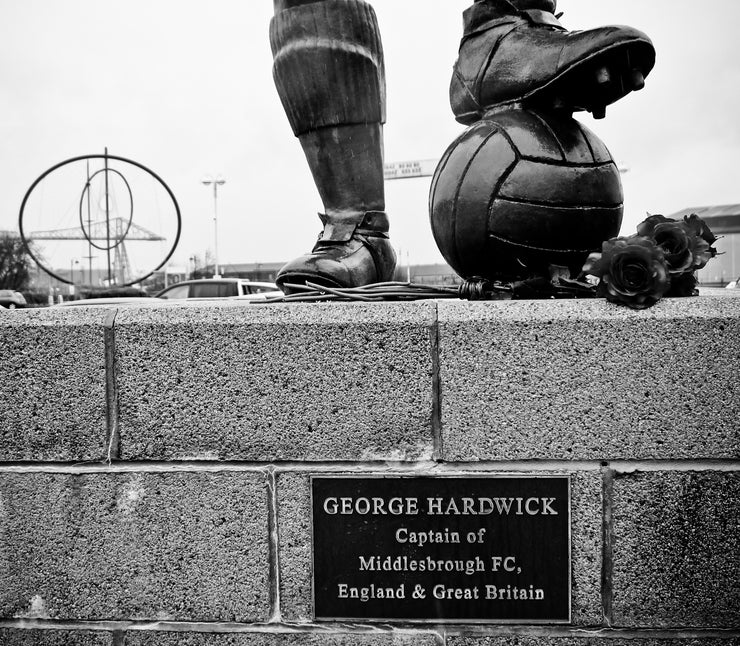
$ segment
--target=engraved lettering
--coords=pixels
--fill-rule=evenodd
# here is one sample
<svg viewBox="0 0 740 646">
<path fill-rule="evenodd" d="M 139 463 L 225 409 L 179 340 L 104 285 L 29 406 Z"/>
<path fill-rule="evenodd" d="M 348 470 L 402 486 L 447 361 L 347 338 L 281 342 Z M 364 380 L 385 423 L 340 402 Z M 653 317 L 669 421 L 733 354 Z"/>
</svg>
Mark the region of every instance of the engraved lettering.
<svg viewBox="0 0 740 646">
<path fill-rule="evenodd" d="M 405 584 L 395 587 L 383 587 L 372 584 L 366 587 L 354 587 L 343 583 L 337 584 L 337 599 L 357 599 L 362 602 L 366 602 L 373 599 L 405 599 L 406 595 Z"/>
<path fill-rule="evenodd" d="M 534 588 L 533 584 L 526 588 L 520 588 L 510 585 L 499 587 L 495 585 L 486 585 L 485 590 L 486 594 L 485 598 L 489 600 L 500 600 L 504 601 L 511 600 L 534 600 L 539 601 L 544 599 L 544 590 L 541 588 Z"/>
<path fill-rule="evenodd" d="M 446 600 L 456 599 L 459 600 L 466 600 L 479 599 L 479 590 L 477 586 L 466 588 L 448 588 L 443 584 L 438 584 L 433 587 L 432 594 L 435 599 Z"/>
<path fill-rule="evenodd" d="M 396 541 L 400 543 L 407 543 L 419 545 L 421 547 L 429 543 L 437 544 L 438 543 L 460 543 L 460 537 L 459 532 L 450 531 L 447 527 L 440 531 L 429 530 L 424 532 L 409 531 L 406 527 L 401 527 L 395 532 Z"/>
</svg>

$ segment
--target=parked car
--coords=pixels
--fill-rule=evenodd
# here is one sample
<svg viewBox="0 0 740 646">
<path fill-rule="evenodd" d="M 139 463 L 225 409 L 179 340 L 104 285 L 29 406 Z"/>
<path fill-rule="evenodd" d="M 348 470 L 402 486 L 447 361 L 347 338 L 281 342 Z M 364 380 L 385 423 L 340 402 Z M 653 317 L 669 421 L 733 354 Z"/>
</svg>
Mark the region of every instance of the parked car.
<svg viewBox="0 0 740 646">
<path fill-rule="evenodd" d="M 88 306 L 100 306 L 139 305 L 153 305 L 162 304 L 165 302 L 149 297 L 127 297 L 113 297 L 91 298 L 65 301 L 54 305 L 53 307 Z"/>
<path fill-rule="evenodd" d="M 219 279 L 198 279 L 183 281 L 164 289 L 153 297 L 116 297 L 73 300 L 61 303 L 55 307 L 84 306 L 94 306 L 159 305 L 169 302 L 175 302 L 185 300 L 223 300 L 252 301 L 263 300 L 272 296 L 283 296 L 281 292 L 274 283 L 266 282 L 259 282 L 233 278 L 221 278 Z"/>
<path fill-rule="evenodd" d="M 23 294 L 17 291 L 4 289 L 0 291 L 0 306 L 10 309 L 13 309 L 26 307 L 27 303 Z"/>
<path fill-rule="evenodd" d="M 239 300 L 261 300 L 269 296 L 282 294 L 274 283 L 266 282 L 258 282 L 235 278 L 214 278 L 210 279 L 198 279 L 183 281 L 164 289 L 156 294 L 156 298 L 173 299 L 199 299 L 222 298 L 239 298 Z"/>
</svg>

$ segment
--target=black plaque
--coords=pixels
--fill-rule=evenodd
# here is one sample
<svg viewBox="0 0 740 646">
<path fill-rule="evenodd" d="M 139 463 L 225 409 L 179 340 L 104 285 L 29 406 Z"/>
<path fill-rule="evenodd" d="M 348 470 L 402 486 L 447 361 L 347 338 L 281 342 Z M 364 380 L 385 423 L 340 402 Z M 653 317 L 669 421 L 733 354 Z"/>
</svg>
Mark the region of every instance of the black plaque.
<svg viewBox="0 0 740 646">
<path fill-rule="evenodd" d="M 568 477 L 479 476 L 471 477 L 312 477 L 314 610 L 316 620 L 485 622 L 570 623 L 570 481 Z"/>
</svg>

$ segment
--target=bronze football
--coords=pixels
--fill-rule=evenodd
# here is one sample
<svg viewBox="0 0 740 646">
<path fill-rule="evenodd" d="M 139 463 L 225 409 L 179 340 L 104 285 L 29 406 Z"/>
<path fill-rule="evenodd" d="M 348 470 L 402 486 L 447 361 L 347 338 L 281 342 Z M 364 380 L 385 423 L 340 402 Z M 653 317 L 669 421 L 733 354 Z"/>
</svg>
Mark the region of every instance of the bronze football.
<svg viewBox="0 0 740 646">
<path fill-rule="evenodd" d="M 590 252 L 600 250 L 602 242 L 618 234 L 623 216 L 623 195 L 619 171 L 608 150 L 598 137 L 569 115 L 518 109 L 506 109 L 489 115 L 471 126 L 452 143 L 438 164 L 430 189 L 430 220 L 435 240 L 444 258 L 461 277 L 508 281 L 548 275 L 550 265 L 566 266 L 577 273 Z"/>
</svg>

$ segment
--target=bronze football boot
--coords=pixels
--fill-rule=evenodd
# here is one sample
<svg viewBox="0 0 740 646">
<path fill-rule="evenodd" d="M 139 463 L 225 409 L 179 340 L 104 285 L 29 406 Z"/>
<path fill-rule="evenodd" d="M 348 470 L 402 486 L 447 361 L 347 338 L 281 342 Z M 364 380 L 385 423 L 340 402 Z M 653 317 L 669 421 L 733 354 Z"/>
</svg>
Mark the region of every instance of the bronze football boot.
<svg viewBox="0 0 740 646">
<path fill-rule="evenodd" d="M 385 120 L 385 83 L 383 53 L 375 13 L 363 0 L 274 0 L 275 14 L 269 29 L 274 60 L 273 74 L 278 92 L 295 135 L 299 138 L 325 209 L 320 216 L 324 227 L 312 252 L 290 262 L 280 270 L 276 282 L 285 293 L 292 291 L 290 285 L 312 282 L 331 287 L 350 287 L 391 280 L 395 269 L 395 254 L 388 238 L 388 218 L 385 213 L 382 126 Z"/>
<path fill-rule="evenodd" d="M 567 31 L 555 15 L 555 0 L 477 0 L 464 14 L 464 32 L 450 87 L 450 102 L 457 121 L 467 125 L 479 120 L 487 111 L 511 104 L 548 106 L 592 113 L 595 118 L 604 118 L 607 107 L 632 91 L 641 89 L 655 62 L 655 52 L 651 41 L 643 32 L 624 26 L 609 26 L 583 31 Z"/>
</svg>

